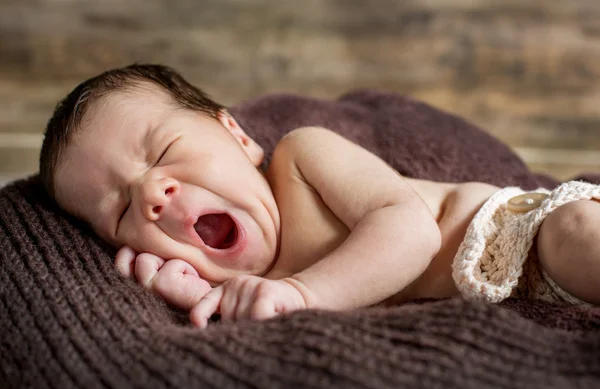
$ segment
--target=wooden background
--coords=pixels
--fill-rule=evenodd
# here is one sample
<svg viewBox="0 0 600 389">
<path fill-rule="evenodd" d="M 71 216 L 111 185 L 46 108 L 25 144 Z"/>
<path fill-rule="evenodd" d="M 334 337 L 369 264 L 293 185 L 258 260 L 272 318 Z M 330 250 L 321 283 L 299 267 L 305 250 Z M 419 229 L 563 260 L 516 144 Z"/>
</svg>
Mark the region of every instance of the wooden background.
<svg viewBox="0 0 600 389">
<path fill-rule="evenodd" d="M 43 128 L 56 102 L 79 82 L 106 69 L 135 62 L 159 62 L 173 66 L 215 98 L 228 105 L 265 93 L 286 91 L 329 99 L 356 87 L 375 87 L 411 95 L 471 120 L 512 146 L 533 169 L 567 179 L 581 170 L 600 172 L 600 0 L 369 0 L 87 0 L 0 0 L 0 182 L 35 171 Z"/>
</svg>

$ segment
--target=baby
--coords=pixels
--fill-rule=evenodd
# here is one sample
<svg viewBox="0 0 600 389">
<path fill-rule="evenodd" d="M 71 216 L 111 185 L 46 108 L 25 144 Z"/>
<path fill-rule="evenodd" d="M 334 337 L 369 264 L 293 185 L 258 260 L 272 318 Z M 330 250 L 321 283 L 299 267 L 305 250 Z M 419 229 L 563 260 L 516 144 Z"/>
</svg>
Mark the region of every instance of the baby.
<svg viewBox="0 0 600 389">
<path fill-rule="evenodd" d="M 47 190 L 61 208 L 88 223 L 98 235 L 119 250 L 114 261 L 120 272 L 147 287 L 175 306 L 189 310 L 192 323 L 203 328 L 213 313 L 219 312 L 223 320 L 262 319 L 293 310 L 312 308 L 343 310 L 379 304 L 397 304 L 417 298 L 441 298 L 459 295 L 496 302 L 511 296 L 600 304 L 600 210 L 598 186 L 579 182 L 566 183 L 552 192 L 541 190 L 528 194 L 517 188 L 500 189 L 484 183 L 439 183 L 402 177 L 378 157 L 327 129 L 313 127 L 296 129 L 279 141 L 267 170 L 260 170 L 264 152 L 225 109 L 168 67 L 156 65 L 133 65 L 103 73 L 78 85 L 58 106 L 48 124 L 40 159 L 40 174 Z"/>
</svg>

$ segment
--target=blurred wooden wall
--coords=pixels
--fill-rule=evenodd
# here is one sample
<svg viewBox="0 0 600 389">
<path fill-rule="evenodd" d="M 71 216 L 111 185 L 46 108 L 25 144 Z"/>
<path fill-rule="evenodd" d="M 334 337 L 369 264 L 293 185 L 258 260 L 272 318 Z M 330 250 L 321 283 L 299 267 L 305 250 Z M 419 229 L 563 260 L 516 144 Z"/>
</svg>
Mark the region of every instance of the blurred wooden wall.
<svg viewBox="0 0 600 389">
<path fill-rule="evenodd" d="M 0 0 L 0 180 L 19 176 L 36 170 L 41 133 L 55 103 L 79 82 L 106 69 L 135 62 L 159 62 L 173 66 L 220 101 L 228 105 L 265 93 L 285 91 L 331 99 L 352 88 L 373 87 L 411 95 L 471 120 L 512 146 L 533 168 L 565 179 L 583 170 L 600 172 L 600 0 L 397 0 L 180 0 Z"/>
</svg>

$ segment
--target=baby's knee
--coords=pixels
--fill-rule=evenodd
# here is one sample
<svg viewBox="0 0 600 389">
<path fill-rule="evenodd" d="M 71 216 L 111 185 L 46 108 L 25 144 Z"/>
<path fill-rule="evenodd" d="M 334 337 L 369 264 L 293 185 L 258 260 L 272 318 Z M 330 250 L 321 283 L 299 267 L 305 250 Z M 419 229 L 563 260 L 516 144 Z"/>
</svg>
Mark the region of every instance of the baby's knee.
<svg viewBox="0 0 600 389">
<path fill-rule="evenodd" d="M 600 203 L 586 200 L 580 200 L 563 205 L 552 212 L 543 222 L 538 235 L 537 250 L 541 264 L 549 275 L 563 287 L 571 285 L 575 289 L 579 289 L 576 284 L 585 284 L 592 281 L 586 278 L 593 275 L 597 276 L 600 265 Z"/>
<path fill-rule="evenodd" d="M 538 238 L 538 249 L 542 251 L 545 257 L 561 256 L 567 256 L 571 257 L 581 251 L 586 251 L 596 245 L 600 236 L 599 230 L 600 224 L 600 204 L 592 201 L 585 200 L 581 200 L 562 205 L 547 216 L 541 226 Z"/>
</svg>

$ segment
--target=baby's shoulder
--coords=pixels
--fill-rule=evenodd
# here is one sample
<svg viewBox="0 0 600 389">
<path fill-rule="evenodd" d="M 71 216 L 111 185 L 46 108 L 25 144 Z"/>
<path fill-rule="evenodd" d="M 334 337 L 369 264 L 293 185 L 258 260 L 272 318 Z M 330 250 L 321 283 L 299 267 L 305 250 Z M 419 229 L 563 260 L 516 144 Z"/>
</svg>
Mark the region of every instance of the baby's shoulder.
<svg viewBox="0 0 600 389">
<path fill-rule="evenodd" d="M 296 154 L 303 154 L 322 151 L 339 142 L 349 142 L 340 135 L 326 128 L 317 126 L 306 126 L 297 128 L 291 131 L 282 137 L 276 146 L 275 153 L 282 152 Z"/>
<path fill-rule="evenodd" d="M 316 164 L 323 159 L 318 157 L 326 153 L 330 156 L 335 154 L 341 142 L 348 142 L 345 138 L 326 128 L 314 126 L 308 126 L 295 129 L 286 134 L 278 143 L 275 147 L 269 168 L 269 170 L 278 170 L 282 167 L 286 169 L 291 165 L 296 166 L 300 163 L 304 166 L 312 164 Z"/>
</svg>

